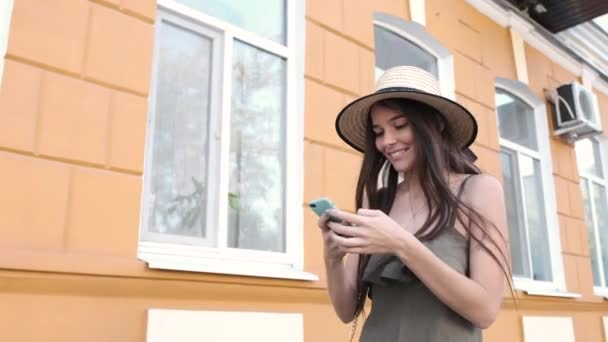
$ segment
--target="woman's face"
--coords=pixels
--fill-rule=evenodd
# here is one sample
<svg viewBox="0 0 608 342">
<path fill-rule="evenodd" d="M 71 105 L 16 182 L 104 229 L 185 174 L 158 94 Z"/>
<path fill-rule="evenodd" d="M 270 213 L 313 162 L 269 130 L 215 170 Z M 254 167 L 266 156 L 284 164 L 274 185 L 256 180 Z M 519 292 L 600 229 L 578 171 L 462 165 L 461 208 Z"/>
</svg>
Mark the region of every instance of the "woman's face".
<svg viewBox="0 0 608 342">
<path fill-rule="evenodd" d="M 372 127 L 375 137 L 375 144 L 378 151 L 381 152 L 398 172 L 404 172 L 411 171 L 416 159 L 416 147 L 413 129 L 407 118 L 398 112 L 381 105 L 374 105 L 371 110 L 371 117 Z"/>
</svg>

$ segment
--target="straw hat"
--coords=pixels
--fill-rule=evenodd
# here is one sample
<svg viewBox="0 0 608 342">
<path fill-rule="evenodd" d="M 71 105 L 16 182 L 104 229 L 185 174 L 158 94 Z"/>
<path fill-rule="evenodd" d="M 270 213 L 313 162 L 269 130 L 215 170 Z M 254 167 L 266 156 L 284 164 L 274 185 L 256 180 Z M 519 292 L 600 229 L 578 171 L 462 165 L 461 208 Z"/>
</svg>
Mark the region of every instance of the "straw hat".
<svg viewBox="0 0 608 342">
<path fill-rule="evenodd" d="M 366 141 L 365 137 L 368 117 L 373 104 L 384 99 L 396 98 L 416 100 L 436 109 L 442 114 L 446 122 L 446 126 L 457 145 L 464 149 L 471 145 L 477 136 L 477 124 L 472 114 L 465 108 L 459 104 L 440 95 L 439 83 L 433 75 L 419 68 L 411 66 L 398 66 L 386 70 L 377 82 L 375 92 L 369 95 L 364 96 L 350 103 L 338 114 L 335 124 L 337 133 L 348 145 L 361 152 L 365 151 Z"/>
</svg>

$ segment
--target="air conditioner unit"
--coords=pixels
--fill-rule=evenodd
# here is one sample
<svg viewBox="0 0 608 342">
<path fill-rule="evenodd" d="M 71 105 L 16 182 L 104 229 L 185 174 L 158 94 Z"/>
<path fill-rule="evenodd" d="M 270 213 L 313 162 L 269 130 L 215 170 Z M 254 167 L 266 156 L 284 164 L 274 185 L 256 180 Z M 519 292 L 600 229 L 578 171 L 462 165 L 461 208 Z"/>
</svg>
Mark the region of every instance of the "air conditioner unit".
<svg viewBox="0 0 608 342">
<path fill-rule="evenodd" d="M 577 82 L 573 82 L 561 86 L 551 93 L 551 97 L 555 106 L 554 115 L 555 130 L 554 134 L 564 137 L 571 142 L 601 133 L 602 129 L 600 119 L 597 97 L 593 92 L 585 88 Z"/>
</svg>

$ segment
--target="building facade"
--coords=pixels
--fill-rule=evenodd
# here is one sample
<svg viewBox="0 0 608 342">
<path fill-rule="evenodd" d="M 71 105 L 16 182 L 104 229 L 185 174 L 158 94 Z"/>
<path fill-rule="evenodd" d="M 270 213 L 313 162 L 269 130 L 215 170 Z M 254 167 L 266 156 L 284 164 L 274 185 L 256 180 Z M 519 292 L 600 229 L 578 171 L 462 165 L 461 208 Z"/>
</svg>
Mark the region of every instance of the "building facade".
<svg viewBox="0 0 608 342">
<path fill-rule="evenodd" d="M 1 0 L 0 13 L 0 237 L 0 341 L 347 341 L 352 328 L 337 319 L 327 296 L 321 236 L 306 202 L 321 195 L 331 198 L 343 209 L 354 210 L 354 192 L 361 156 L 336 137 L 333 124 L 338 111 L 351 100 L 373 91 L 376 76 L 391 66 L 406 64 L 421 66 L 439 78 L 443 95 L 458 101 L 471 110 L 479 123 L 479 134 L 473 148 L 481 168 L 502 181 L 507 202 L 516 303 L 508 290 L 496 324 L 484 331 L 484 341 L 534 342 L 549 341 L 608 342 L 608 50 L 608 33 L 593 23 L 553 35 L 504 2 L 489 0 L 262 0 L 258 1 L 128 0 Z M 605 132 L 584 138 L 555 134 L 554 89 L 577 82 L 588 124 Z"/>
</svg>

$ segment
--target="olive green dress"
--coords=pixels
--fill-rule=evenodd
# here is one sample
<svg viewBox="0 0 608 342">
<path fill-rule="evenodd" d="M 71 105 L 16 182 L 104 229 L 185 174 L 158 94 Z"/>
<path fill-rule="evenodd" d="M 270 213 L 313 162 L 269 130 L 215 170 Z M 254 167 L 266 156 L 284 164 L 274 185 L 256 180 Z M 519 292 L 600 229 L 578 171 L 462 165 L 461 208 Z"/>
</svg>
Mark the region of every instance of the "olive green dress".
<svg viewBox="0 0 608 342">
<path fill-rule="evenodd" d="M 482 341 L 481 330 L 452 310 L 438 299 L 395 255 L 372 255 L 362 277 L 370 286 L 370 296 L 372 300 L 372 307 L 363 327 L 360 342 L 477 342 Z M 461 274 L 468 275 L 469 241 L 455 229 L 453 224 L 432 240 L 423 242 L 435 255 Z M 458 196 L 459 198 L 468 177 L 462 184 Z"/>
</svg>

